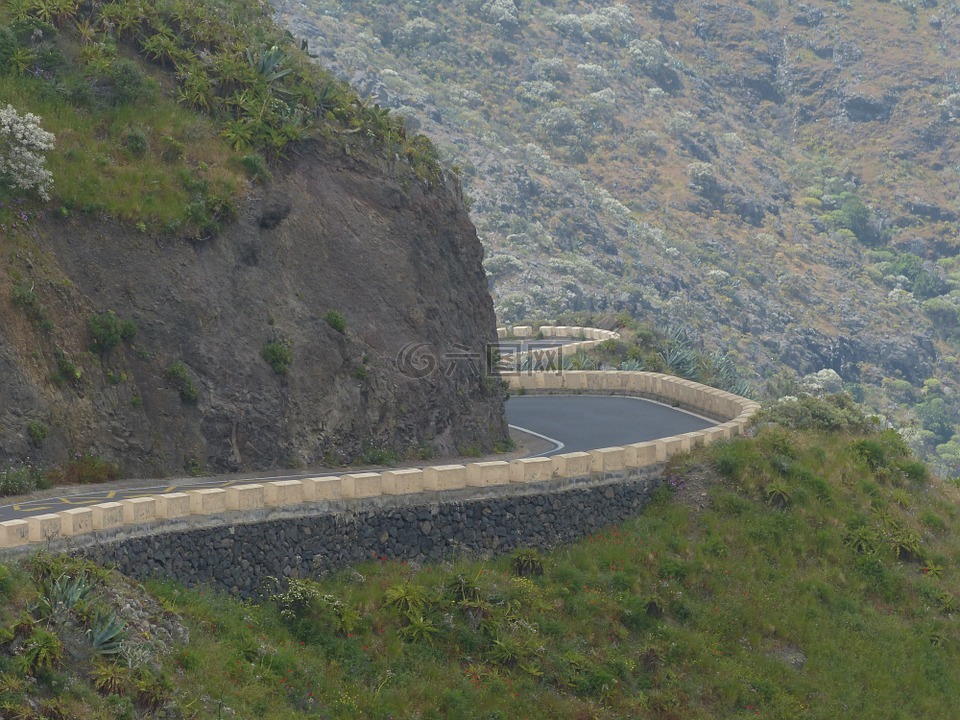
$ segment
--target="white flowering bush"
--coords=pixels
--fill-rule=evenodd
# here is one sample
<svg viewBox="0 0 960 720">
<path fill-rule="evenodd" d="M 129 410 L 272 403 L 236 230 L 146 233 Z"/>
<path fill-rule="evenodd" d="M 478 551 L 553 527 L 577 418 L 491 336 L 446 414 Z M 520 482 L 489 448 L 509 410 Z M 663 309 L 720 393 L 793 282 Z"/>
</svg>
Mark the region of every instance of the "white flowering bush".
<svg viewBox="0 0 960 720">
<path fill-rule="evenodd" d="M 610 75 L 607 69 L 600 65 L 593 63 L 577 64 L 577 69 L 594 91 L 601 90 L 609 85 Z"/>
<path fill-rule="evenodd" d="M 617 98 L 616 93 L 609 87 L 604 89 L 590 94 L 585 98 L 581 104 L 585 114 L 592 119 L 598 120 L 603 119 L 611 119 L 615 114 L 617 107 Z"/>
<path fill-rule="evenodd" d="M 45 168 L 45 153 L 54 147 L 54 135 L 43 130 L 40 125 L 40 118 L 30 113 L 20 115 L 13 106 L 8 105 L 0 110 L 0 182 L 16 190 L 35 190 L 43 200 L 49 200 L 49 190 L 53 182 L 52 174 Z"/>
<path fill-rule="evenodd" d="M 564 62 L 561 58 L 547 58 L 536 61 L 533 67 L 533 72 L 537 79 L 555 82 L 566 82 L 570 80 L 570 74 Z"/>
<path fill-rule="evenodd" d="M 515 91 L 515 96 L 522 102 L 532 105 L 543 105 L 560 98 L 560 94 L 556 87 L 553 83 L 543 80 L 536 80 L 532 81 L 521 82 Z"/>
<path fill-rule="evenodd" d="M 517 5 L 511 0 L 489 0 L 481 5 L 481 15 L 485 21 L 498 25 L 503 30 L 511 32 L 519 28 L 519 21 Z"/>
<path fill-rule="evenodd" d="M 394 41 L 398 46 L 409 49 L 425 45 L 431 45 L 440 41 L 444 38 L 444 33 L 438 24 L 426 18 L 418 17 L 404 24 L 394 32 Z"/>
</svg>

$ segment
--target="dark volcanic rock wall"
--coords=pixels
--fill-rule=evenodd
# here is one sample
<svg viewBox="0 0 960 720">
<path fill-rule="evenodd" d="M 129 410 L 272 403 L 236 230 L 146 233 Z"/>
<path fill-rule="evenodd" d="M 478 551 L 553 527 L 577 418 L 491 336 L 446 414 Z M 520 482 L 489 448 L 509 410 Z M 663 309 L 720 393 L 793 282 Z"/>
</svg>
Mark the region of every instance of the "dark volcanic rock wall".
<svg viewBox="0 0 960 720">
<path fill-rule="evenodd" d="M 217 237 L 191 244 L 88 219 L 45 219 L 37 248 L 26 248 L 18 259 L 38 298 L 54 319 L 54 330 L 45 332 L 9 306 L 1 315 L 11 319 L 0 327 L 0 457 L 38 456 L 45 461 L 63 461 L 70 453 L 91 451 L 119 463 L 127 474 L 178 473 L 186 466 L 217 470 L 294 466 L 354 458 L 375 447 L 405 453 L 422 446 L 444 453 L 468 446 L 485 449 L 506 435 L 500 382 L 481 373 L 486 343 L 496 341 L 495 318 L 482 266 L 482 249 L 456 186 L 427 190 L 415 183 L 403 185 L 379 169 L 311 147 L 294 157 L 267 185 L 254 187 L 238 218 Z M 90 352 L 89 316 L 108 310 L 137 323 L 137 337 L 103 355 Z M 397 369 L 396 356 L 413 342 L 437 361 L 436 371 L 415 379 Z M 261 355 L 268 342 L 289 343 L 293 361 L 286 375 L 276 373 Z M 199 396 L 194 403 L 181 398 L 181 381 L 164 376 L 171 364 L 181 361 Z M 79 367 L 81 379 L 56 382 L 58 349 Z M 32 443 L 26 428 L 31 420 L 49 426 L 50 436 Z M 341 334 L 325 318 L 330 310 L 344 315 L 347 331 Z M 10 303 L 10 291 L 4 287 L 0 303 Z"/>
</svg>

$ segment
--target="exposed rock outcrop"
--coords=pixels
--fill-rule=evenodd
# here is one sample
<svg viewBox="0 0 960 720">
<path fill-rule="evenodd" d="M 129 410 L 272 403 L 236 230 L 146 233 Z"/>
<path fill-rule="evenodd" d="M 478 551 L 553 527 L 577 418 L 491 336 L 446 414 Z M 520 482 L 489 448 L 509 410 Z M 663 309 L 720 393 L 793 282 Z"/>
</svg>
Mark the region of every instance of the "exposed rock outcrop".
<svg viewBox="0 0 960 720">
<path fill-rule="evenodd" d="M 286 163 L 266 185 L 253 188 L 237 219 L 217 237 L 191 245 L 90 218 L 49 218 L 39 221 L 37 247 L 19 252 L 17 267 L 53 320 L 53 330 L 42 330 L 11 305 L 10 287 L 0 287 L 0 456 L 38 456 L 46 462 L 62 461 L 75 452 L 92 452 L 119 463 L 127 474 L 181 473 L 185 466 L 215 470 L 296 466 L 353 459 L 372 449 L 407 453 L 419 448 L 447 454 L 468 446 L 486 450 L 506 435 L 500 379 L 484 374 L 485 345 L 496 340 L 495 318 L 482 265 L 482 249 L 454 182 L 432 190 L 398 181 L 387 171 L 310 145 Z M 137 325 L 136 337 L 102 354 L 89 353 L 91 314 L 110 310 Z M 291 360 L 287 374 L 277 373 L 263 357 L 269 343 L 289 347 Z M 63 377 L 57 351 L 77 368 L 80 377 Z M 27 433 L 30 422 L 50 428 L 41 442 Z M 343 316 L 345 331 L 339 331 L 336 314 Z"/>
</svg>

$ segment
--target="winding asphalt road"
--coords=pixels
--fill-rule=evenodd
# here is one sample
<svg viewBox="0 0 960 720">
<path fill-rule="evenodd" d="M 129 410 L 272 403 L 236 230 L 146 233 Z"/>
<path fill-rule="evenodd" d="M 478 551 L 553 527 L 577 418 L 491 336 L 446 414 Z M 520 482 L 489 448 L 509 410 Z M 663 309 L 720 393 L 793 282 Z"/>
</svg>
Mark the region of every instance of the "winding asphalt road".
<svg viewBox="0 0 960 720">
<path fill-rule="evenodd" d="M 547 456 L 561 452 L 581 451 L 645 441 L 698 430 L 715 424 L 707 419 L 654 402 L 631 397 L 575 395 L 512 396 L 506 406 L 508 421 L 512 428 L 538 437 L 548 449 L 535 455 Z M 200 487 L 226 487 L 234 484 L 318 476 L 318 472 L 211 478 L 189 478 L 153 483 L 138 482 L 135 486 L 125 488 L 113 485 L 91 490 L 59 489 L 56 494 L 48 492 L 42 497 L 7 501 L 0 505 L 0 521 L 123 499 Z"/>
<path fill-rule="evenodd" d="M 584 451 L 603 447 L 620 446 L 700 430 L 716 424 L 708 419 L 655 402 L 634 397 L 574 395 L 528 395 L 511 397 L 507 404 L 507 417 L 511 426 L 563 444 L 540 455 L 550 455 L 561 452 Z"/>
</svg>

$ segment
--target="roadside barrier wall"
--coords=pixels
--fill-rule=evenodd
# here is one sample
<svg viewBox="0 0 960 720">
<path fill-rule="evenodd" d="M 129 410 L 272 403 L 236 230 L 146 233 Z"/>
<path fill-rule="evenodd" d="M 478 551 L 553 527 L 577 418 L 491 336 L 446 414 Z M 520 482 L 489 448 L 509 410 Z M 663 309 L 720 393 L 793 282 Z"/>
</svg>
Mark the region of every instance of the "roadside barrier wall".
<svg viewBox="0 0 960 720">
<path fill-rule="evenodd" d="M 545 325 L 535 329 L 531 326 L 523 326 L 501 327 L 497 329 L 498 339 L 505 340 L 515 339 L 522 342 L 542 339 L 548 341 L 554 338 L 571 339 L 573 342 L 564 342 L 562 346 L 565 353 L 575 353 L 580 350 L 587 350 L 595 347 L 608 340 L 621 338 L 618 332 L 601 329 L 578 326 L 555 326 Z M 501 359 L 506 361 L 515 360 L 516 353 L 503 352 Z"/>
</svg>

